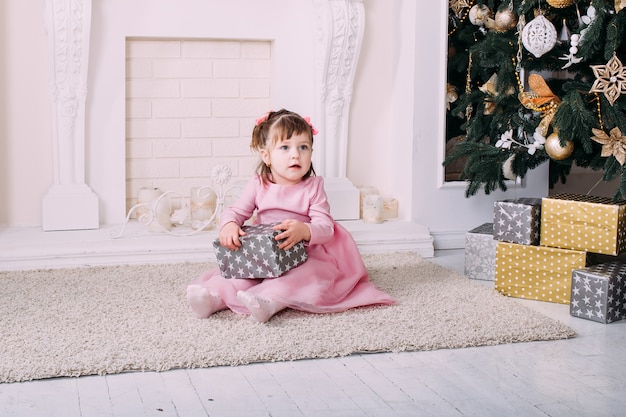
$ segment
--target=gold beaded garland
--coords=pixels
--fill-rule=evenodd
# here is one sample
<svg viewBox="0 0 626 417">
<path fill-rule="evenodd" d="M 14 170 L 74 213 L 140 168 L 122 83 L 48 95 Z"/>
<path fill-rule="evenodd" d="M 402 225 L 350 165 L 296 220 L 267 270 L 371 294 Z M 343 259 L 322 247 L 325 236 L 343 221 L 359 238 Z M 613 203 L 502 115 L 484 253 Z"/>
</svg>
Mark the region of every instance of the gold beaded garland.
<svg viewBox="0 0 626 417">
<path fill-rule="evenodd" d="M 601 111 L 601 103 L 599 94 L 596 92 L 594 93 L 595 97 L 595 100 L 597 105 L 597 109 L 599 125 L 601 130 L 604 130 L 604 128 Z"/>
<path fill-rule="evenodd" d="M 450 36 L 456 32 L 456 31 L 460 26 L 467 19 L 469 12 L 470 8 L 473 6 L 474 0 L 472 0 L 468 2 L 468 8 L 464 8 L 462 11 L 462 15 L 460 16 L 458 24 L 449 32 L 448 31 L 448 36 Z"/>
</svg>

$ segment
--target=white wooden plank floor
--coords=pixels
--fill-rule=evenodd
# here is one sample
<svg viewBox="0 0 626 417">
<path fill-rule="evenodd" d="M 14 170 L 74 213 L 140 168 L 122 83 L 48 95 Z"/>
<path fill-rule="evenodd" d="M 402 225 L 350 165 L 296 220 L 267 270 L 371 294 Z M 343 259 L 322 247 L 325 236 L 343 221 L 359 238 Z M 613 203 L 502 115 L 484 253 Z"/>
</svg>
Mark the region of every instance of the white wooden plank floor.
<svg viewBox="0 0 626 417">
<path fill-rule="evenodd" d="M 173 371 L 158 373 L 129 373 L 118 375 L 54 379 L 12 384 L 0 384 L 0 416 L 38 417 L 153 416 L 303 417 L 472 416 L 530 416 L 597 417 L 626 415 L 626 321 L 606 325 L 571 317 L 567 305 L 518 300 L 567 324 L 578 332 L 578 336 L 570 340 L 511 344 L 498 346 L 424 352 L 356 355 L 344 358 L 276 363 L 262 363 L 245 366 Z M 463 272 L 463 251 L 437 251 L 433 261 Z"/>
</svg>

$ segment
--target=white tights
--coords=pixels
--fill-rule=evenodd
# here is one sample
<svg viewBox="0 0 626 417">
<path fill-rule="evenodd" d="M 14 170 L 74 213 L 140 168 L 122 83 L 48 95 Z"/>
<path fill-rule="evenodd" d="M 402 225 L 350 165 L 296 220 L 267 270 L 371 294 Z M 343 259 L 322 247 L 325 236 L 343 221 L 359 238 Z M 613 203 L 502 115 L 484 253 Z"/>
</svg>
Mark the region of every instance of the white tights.
<svg viewBox="0 0 626 417">
<path fill-rule="evenodd" d="M 196 317 L 201 318 L 206 318 L 218 311 L 228 308 L 218 294 L 214 293 L 199 285 L 194 285 L 187 286 L 187 299 Z"/>
<path fill-rule="evenodd" d="M 238 299 L 245 305 L 250 312 L 252 316 L 257 322 L 262 323 L 266 322 L 274 315 L 285 308 L 285 305 L 278 303 L 274 301 L 258 297 L 245 291 L 238 291 L 237 294 Z"/>
</svg>

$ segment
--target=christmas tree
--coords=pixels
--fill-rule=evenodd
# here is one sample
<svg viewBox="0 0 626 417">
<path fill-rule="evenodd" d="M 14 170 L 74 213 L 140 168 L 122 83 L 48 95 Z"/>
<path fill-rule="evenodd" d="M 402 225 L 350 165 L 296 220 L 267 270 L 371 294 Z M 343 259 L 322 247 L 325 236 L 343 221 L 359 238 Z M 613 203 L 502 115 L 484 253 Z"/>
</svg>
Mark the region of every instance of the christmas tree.
<svg viewBox="0 0 626 417">
<path fill-rule="evenodd" d="M 449 0 L 447 141 L 450 149 L 443 166 L 464 162 L 459 179 L 467 182 L 466 196 L 470 197 L 482 189 L 487 194 L 497 189 L 507 190 L 506 180 L 524 177 L 529 171 L 544 163 L 549 163 L 549 184 L 551 188 L 559 181 L 565 183 L 573 165 L 602 171 L 602 180 L 609 181 L 620 178 L 614 199 L 626 198 L 626 70 L 626 45 L 623 41 L 626 29 L 626 0 L 503 0 Z"/>
</svg>

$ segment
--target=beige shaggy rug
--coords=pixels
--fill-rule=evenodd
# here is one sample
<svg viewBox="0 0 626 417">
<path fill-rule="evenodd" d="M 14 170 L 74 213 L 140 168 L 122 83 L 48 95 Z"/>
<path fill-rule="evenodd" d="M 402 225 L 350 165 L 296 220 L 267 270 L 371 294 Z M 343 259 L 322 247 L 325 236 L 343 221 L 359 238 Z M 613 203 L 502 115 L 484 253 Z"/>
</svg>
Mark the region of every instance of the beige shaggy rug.
<svg viewBox="0 0 626 417">
<path fill-rule="evenodd" d="M 343 356 L 359 352 L 393 352 L 465 347 L 529 341 L 562 339 L 574 336 L 573 330 L 558 321 L 548 318 L 489 288 L 414 255 L 398 253 L 364 256 L 372 281 L 399 300 L 396 306 L 358 308 L 342 313 L 317 315 L 288 310 L 281 312 L 266 324 L 259 324 L 226 310 L 203 320 L 194 318 L 185 300 L 185 286 L 192 278 L 214 264 L 176 264 L 137 266 L 88 267 L 67 269 L 0 272 L 0 382 L 14 382 L 53 377 L 117 373 L 134 370 L 149 371 L 245 364 L 261 361 L 282 361 Z"/>
</svg>

